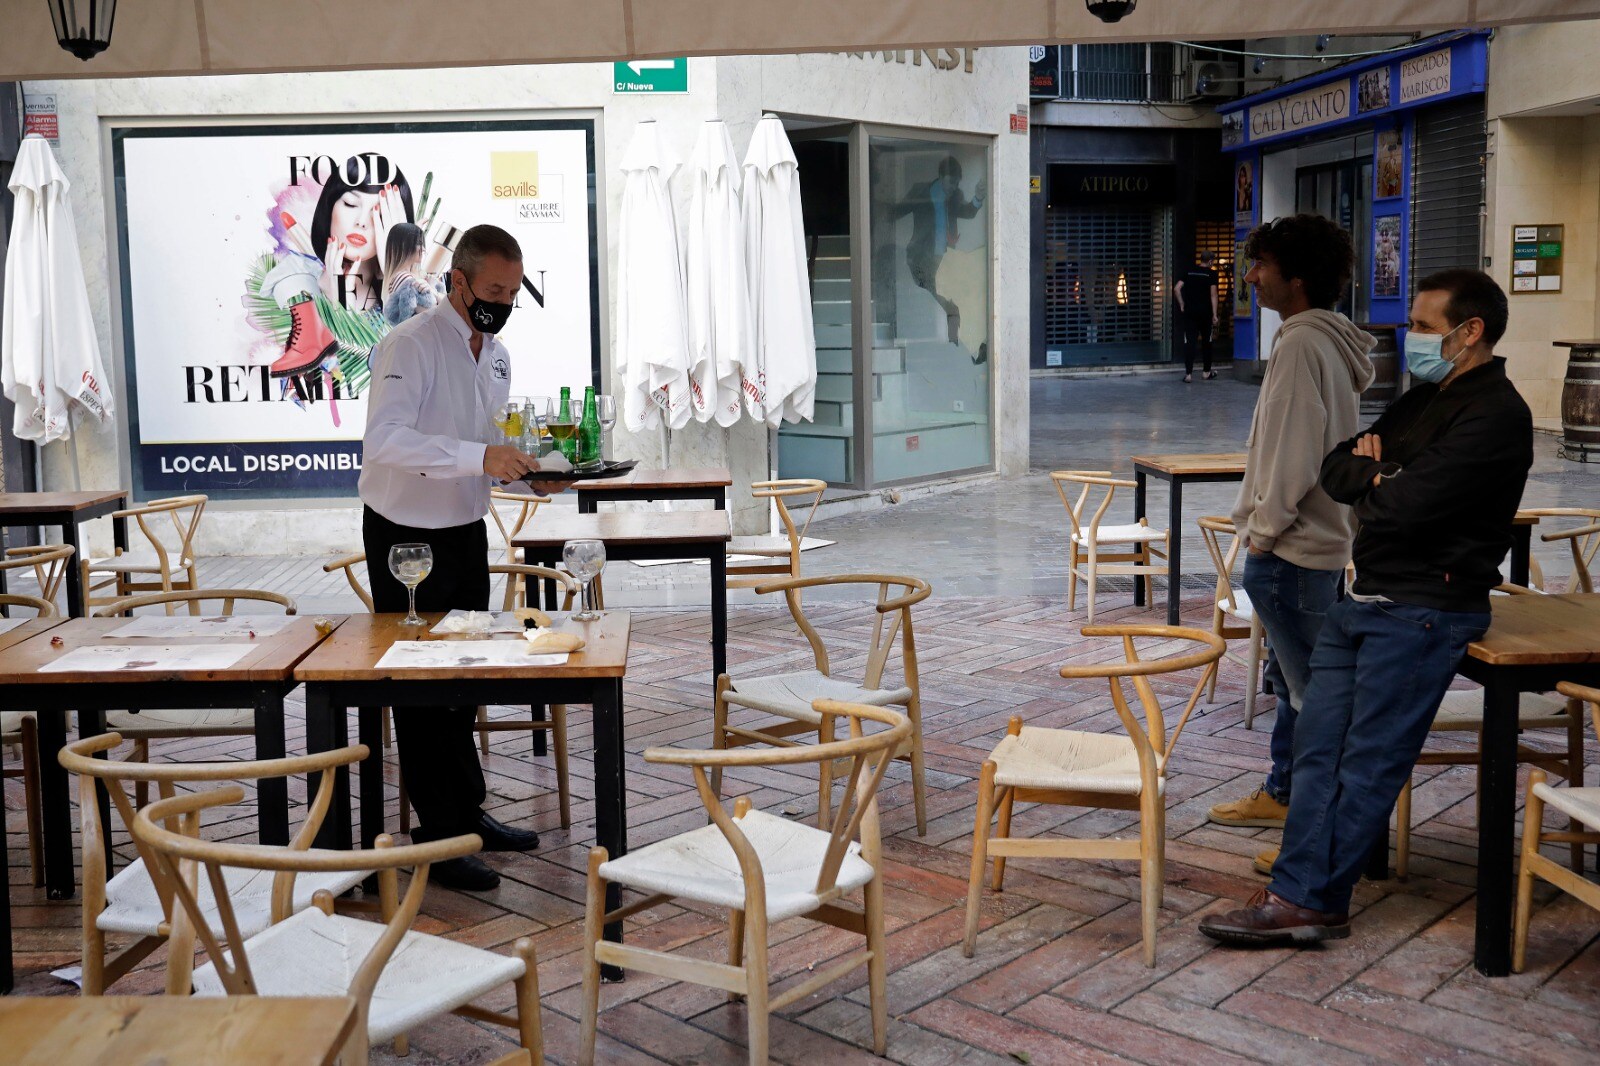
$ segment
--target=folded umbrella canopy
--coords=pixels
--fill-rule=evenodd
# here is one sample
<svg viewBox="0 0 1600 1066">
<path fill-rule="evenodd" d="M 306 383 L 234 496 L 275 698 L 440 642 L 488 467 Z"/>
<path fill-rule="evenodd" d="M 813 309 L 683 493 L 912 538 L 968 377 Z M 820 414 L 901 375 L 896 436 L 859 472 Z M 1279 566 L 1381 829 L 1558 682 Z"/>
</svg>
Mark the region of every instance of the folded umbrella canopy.
<svg viewBox="0 0 1600 1066">
<path fill-rule="evenodd" d="M 740 168 L 725 121 L 714 119 L 703 123 L 685 173 L 690 184 L 688 226 L 685 238 L 685 268 L 690 340 L 690 385 L 695 419 L 703 423 L 714 418 L 724 428 L 737 422 L 741 413 L 742 364 L 754 353 L 755 341 L 746 270 L 744 230 L 740 203 Z"/>
<path fill-rule="evenodd" d="M 752 416 L 776 427 L 784 420 L 795 422 L 812 419 L 816 382 L 816 354 L 797 161 L 780 121 L 771 114 L 759 120 L 744 161 L 743 212 L 751 305 L 756 324 L 755 360 L 743 365 L 746 405 Z"/>
<path fill-rule="evenodd" d="M 43 444 L 72 437 L 70 412 L 74 407 L 99 423 L 114 416 L 113 401 L 91 315 L 69 196 L 70 185 L 43 137 L 32 135 L 23 139 L 9 184 L 16 202 L 6 262 L 3 309 L 0 313 L 0 387 L 15 406 L 14 431 L 18 437 Z"/>
<path fill-rule="evenodd" d="M 655 121 L 640 122 L 622 162 L 623 184 L 617 253 L 617 324 L 614 368 L 623 384 L 622 419 L 629 431 L 658 427 L 664 422 L 671 430 L 686 426 L 692 414 L 689 381 L 689 347 L 682 272 L 675 219 Z"/>
</svg>

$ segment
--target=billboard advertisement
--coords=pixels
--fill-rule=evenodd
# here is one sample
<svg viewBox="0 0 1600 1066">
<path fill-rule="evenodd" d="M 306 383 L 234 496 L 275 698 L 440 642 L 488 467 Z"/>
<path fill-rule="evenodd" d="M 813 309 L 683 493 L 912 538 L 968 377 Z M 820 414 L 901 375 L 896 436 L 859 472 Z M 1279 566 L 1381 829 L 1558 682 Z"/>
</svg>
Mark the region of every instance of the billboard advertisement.
<svg viewBox="0 0 1600 1066">
<path fill-rule="evenodd" d="M 451 250 L 462 231 L 486 222 L 510 231 L 523 248 L 525 283 L 502 339 L 511 353 L 513 395 L 552 395 L 561 387 L 598 383 L 599 352 L 594 123 L 575 119 L 126 127 L 112 130 L 133 487 L 138 498 L 199 492 L 223 499 L 345 497 L 356 494 L 373 346 L 395 325 L 443 300 Z"/>
</svg>

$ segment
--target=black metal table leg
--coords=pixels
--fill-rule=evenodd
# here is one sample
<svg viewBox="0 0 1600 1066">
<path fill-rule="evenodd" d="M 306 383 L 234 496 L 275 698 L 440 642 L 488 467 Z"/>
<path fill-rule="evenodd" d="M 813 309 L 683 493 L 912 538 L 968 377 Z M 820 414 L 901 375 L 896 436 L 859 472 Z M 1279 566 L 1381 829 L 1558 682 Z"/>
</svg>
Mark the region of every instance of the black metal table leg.
<svg viewBox="0 0 1600 1066">
<path fill-rule="evenodd" d="M 1510 556 L 1509 575 L 1509 583 L 1528 587 L 1530 582 L 1532 525 L 1513 525 L 1512 530 L 1513 543 Z"/>
<path fill-rule="evenodd" d="M 360 764 L 359 796 L 360 816 L 360 836 L 362 848 L 373 848 L 378 836 L 385 832 L 382 730 L 382 707 L 363 707 L 358 709 L 358 742 L 369 749 L 368 757 Z"/>
<path fill-rule="evenodd" d="M 264 686 L 257 691 L 254 708 L 255 730 L 255 755 L 258 760 L 283 759 L 286 755 L 284 693 L 280 686 Z M 260 779 L 257 784 L 258 806 L 258 840 L 263 845 L 283 846 L 289 844 L 287 780 L 281 776 Z"/>
<path fill-rule="evenodd" d="M 1480 741 L 1478 833 L 1478 894 L 1476 904 L 1475 966 L 1485 976 L 1504 976 L 1510 972 L 1510 952 L 1517 770 L 1516 759 L 1519 692 L 1505 671 L 1491 669 L 1484 681 L 1484 718 Z"/>
<path fill-rule="evenodd" d="M 66 710 L 47 710 L 37 714 L 44 859 L 47 897 L 53 900 L 71 899 L 75 891 L 75 872 L 72 848 L 71 819 L 67 774 L 59 762 L 59 753 L 66 743 Z"/>
<path fill-rule="evenodd" d="M 326 752 L 340 746 L 335 728 L 335 717 L 342 719 L 344 713 L 342 707 L 335 714 L 328 685 L 309 684 L 306 695 L 306 749 L 308 753 Z M 350 845 L 351 827 L 349 804 L 348 779 L 345 777 L 342 801 L 337 785 L 330 809 L 314 839 L 314 846 L 318 848 L 348 849 Z M 321 781 L 307 781 L 308 795 L 314 795 Z"/>
<path fill-rule="evenodd" d="M 535 730 L 532 735 L 532 752 L 535 757 L 543 757 L 548 753 L 547 730 Z M 546 704 L 532 704 L 530 708 L 530 714 L 533 722 L 541 722 L 546 720 L 547 716 Z"/>
<path fill-rule="evenodd" d="M 1390 872 L 1389 860 L 1390 844 L 1390 835 L 1386 826 L 1375 841 L 1363 869 L 1362 876 L 1370 880 L 1378 881 L 1388 879 Z"/>
<path fill-rule="evenodd" d="M 1170 479 L 1169 510 L 1168 567 L 1167 590 L 1167 625 L 1174 626 L 1179 625 L 1181 575 L 1182 513 L 1182 478 L 1176 474 Z"/>
<path fill-rule="evenodd" d="M 67 560 L 65 569 L 66 596 L 69 617 L 87 617 L 86 594 L 81 567 L 83 557 L 78 528 L 75 519 L 69 515 L 61 524 L 63 543 L 73 548 L 75 553 Z"/>
<path fill-rule="evenodd" d="M 0 995 L 10 994 L 14 987 L 14 967 L 9 885 L 8 878 L 0 902 Z M 0 815 L 0 856 L 9 856 L 9 845 L 4 817 Z"/>
<path fill-rule="evenodd" d="M 713 544 L 708 552 L 711 574 L 711 596 L 713 663 L 713 690 L 717 679 L 726 673 L 727 610 L 726 552 L 722 544 Z"/>
<path fill-rule="evenodd" d="M 1142 470 L 1135 470 L 1134 510 L 1134 521 L 1137 525 L 1147 515 L 1147 476 Z M 1145 606 L 1144 585 L 1136 579 L 1134 589 L 1134 606 Z"/>
<path fill-rule="evenodd" d="M 627 823 L 624 763 L 625 758 L 622 707 L 622 685 L 620 680 L 602 680 L 596 686 L 593 708 L 593 726 L 596 821 L 596 840 L 614 860 L 627 853 Z M 606 910 L 610 911 L 621 905 L 621 886 L 610 882 L 607 886 Z M 608 925 L 603 932 L 607 940 L 621 942 L 623 925 L 619 922 Z M 603 966 L 603 977 L 611 982 L 623 979 L 620 967 Z"/>
</svg>

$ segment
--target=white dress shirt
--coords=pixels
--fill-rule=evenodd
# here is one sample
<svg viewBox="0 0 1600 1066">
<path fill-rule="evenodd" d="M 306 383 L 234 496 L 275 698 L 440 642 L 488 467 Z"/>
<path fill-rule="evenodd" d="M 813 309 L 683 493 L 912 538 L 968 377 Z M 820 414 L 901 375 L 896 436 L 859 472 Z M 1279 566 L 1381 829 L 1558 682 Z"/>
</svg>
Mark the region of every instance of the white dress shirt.
<svg viewBox="0 0 1600 1066">
<path fill-rule="evenodd" d="M 483 471 L 486 436 L 492 415 L 509 400 L 509 355 L 504 345 L 486 333 L 479 358 L 474 359 L 469 344 L 472 331 L 452 305 L 446 301 L 391 330 L 374 349 L 359 494 L 365 505 L 399 525 L 435 529 L 464 525 L 484 518 L 490 504 L 490 479 Z"/>
</svg>

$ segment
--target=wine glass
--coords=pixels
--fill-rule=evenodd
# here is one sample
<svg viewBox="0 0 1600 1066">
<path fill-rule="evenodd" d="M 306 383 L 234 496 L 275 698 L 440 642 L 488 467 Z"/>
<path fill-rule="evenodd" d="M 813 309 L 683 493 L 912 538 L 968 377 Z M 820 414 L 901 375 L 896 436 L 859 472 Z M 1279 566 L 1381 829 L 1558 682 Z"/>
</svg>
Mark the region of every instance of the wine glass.
<svg viewBox="0 0 1600 1066">
<path fill-rule="evenodd" d="M 433 563 L 433 555 L 430 545 L 423 543 L 405 543 L 392 546 L 389 555 L 388 562 L 391 574 L 407 588 L 409 596 L 409 613 L 399 624 L 407 626 L 419 626 L 427 623 L 416 613 L 415 592 L 417 585 L 430 574 Z"/>
<path fill-rule="evenodd" d="M 586 622 L 597 620 L 602 616 L 590 606 L 590 582 L 603 571 L 606 561 L 605 546 L 603 541 L 596 539 L 582 539 L 565 542 L 563 549 L 563 561 L 568 571 L 580 584 L 580 611 L 572 616 L 574 621 Z"/>
<path fill-rule="evenodd" d="M 596 396 L 597 414 L 602 430 L 602 453 L 604 450 L 603 443 L 609 440 L 609 434 L 616 421 L 616 410 L 614 397 L 608 394 L 600 394 Z"/>
</svg>

